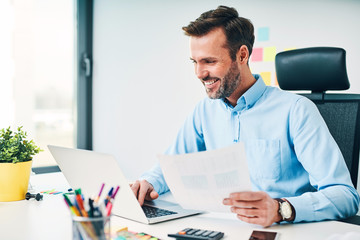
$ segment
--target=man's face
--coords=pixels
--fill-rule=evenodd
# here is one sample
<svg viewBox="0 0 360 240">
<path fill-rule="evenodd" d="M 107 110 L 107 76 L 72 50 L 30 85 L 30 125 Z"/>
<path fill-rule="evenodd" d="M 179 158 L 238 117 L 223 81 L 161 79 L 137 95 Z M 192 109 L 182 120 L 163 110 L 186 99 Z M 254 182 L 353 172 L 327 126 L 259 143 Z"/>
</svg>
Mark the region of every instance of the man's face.
<svg viewBox="0 0 360 240">
<path fill-rule="evenodd" d="M 226 47 L 226 36 L 221 28 L 217 28 L 205 35 L 200 37 L 190 37 L 190 44 L 191 60 L 193 60 L 195 68 L 195 73 L 205 86 L 209 98 L 215 99 L 228 97 L 236 90 L 239 85 L 241 80 L 240 75 L 240 71 L 236 61 L 233 62 L 230 57 L 228 49 Z"/>
</svg>

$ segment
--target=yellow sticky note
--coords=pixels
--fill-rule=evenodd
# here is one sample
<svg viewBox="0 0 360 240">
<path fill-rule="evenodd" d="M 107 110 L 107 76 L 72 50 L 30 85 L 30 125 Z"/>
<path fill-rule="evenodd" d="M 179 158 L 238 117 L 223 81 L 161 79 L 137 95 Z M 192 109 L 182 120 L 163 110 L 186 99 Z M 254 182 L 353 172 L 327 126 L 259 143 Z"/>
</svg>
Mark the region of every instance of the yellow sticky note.
<svg viewBox="0 0 360 240">
<path fill-rule="evenodd" d="M 269 86 L 271 85 L 271 72 L 261 72 L 260 74 L 262 78 L 263 79 L 265 84 Z"/>
<path fill-rule="evenodd" d="M 284 51 L 296 50 L 295 49 L 297 48 L 285 48 Z"/>
<path fill-rule="evenodd" d="M 264 50 L 264 61 L 273 61 L 275 60 L 276 52 L 276 47 L 265 47 Z"/>
<path fill-rule="evenodd" d="M 274 86 L 279 86 L 276 73 L 275 73 L 274 78 L 274 80 L 275 78 L 274 83 L 275 81 Z"/>
<path fill-rule="evenodd" d="M 116 230 L 116 232 L 127 231 L 128 231 L 128 227 L 120 227 L 120 228 Z"/>
</svg>

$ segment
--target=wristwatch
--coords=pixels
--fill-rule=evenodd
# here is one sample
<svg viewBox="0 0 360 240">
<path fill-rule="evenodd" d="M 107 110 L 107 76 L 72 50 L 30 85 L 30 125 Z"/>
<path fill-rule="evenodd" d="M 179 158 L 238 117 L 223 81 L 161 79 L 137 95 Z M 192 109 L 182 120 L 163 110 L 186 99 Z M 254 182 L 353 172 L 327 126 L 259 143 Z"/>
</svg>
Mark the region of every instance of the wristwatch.
<svg viewBox="0 0 360 240">
<path fill-rule="evenodd" d="M 294 213 L 294 212 L 293 208 L 289 202 L 285 200 L 280 198 L 276 198 L 275 200 L 277 200 L 279 204 L 279 213 L 282 218 L 282 221 L 289 221 L 293 220 L 292 217 Z"/>
</svg>

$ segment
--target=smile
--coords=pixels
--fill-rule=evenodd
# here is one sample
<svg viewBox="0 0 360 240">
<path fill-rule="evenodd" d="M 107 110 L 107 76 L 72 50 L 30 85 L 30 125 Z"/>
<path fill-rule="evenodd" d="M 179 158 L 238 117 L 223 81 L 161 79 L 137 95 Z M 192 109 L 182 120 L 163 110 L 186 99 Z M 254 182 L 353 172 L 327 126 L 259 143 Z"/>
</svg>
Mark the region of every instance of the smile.
<svg viewBox="0 0 360 240">
<path fill-rule="evenodd" d="M 214 79 L 216 80 L 207 81 L 205 82 L 204 80 L 204 84 L 207 86 L 211 85 L 218 81 L 220 79 Z"/>
</svg>

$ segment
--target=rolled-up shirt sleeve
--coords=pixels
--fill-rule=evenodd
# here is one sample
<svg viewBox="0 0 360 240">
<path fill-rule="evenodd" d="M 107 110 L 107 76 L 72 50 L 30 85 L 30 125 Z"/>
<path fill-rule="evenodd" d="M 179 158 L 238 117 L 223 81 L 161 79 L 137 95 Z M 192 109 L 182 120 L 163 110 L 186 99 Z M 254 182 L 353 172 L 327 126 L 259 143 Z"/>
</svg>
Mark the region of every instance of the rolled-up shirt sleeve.
<svg viewBox="0 0 360 240">
<path fill-rule="evenodd" d="M 312 192 L 306 192 L 299 196 L 287 198 L 295 208 L 296 212 L 295 222 L 308 221 L 317 221 L 329 219 L 335 219 L 344 218 L 357 214 L 359 207 L 359 196 L 351 181 L 349 173 L 343 157 L 335 141 L 329 131 L 316 106 L 309 100 L 305 98 L 300 98 L 294 107 L 290 117 L 290 135 L 292 139 L 297 158 L 309 175 L 310 184 L 318 191 Z"/>
</svg>

